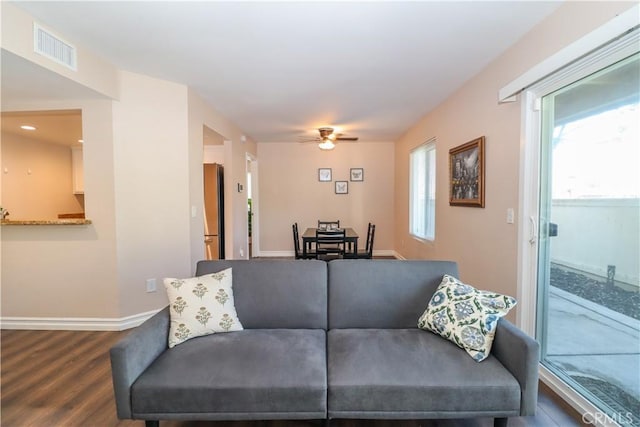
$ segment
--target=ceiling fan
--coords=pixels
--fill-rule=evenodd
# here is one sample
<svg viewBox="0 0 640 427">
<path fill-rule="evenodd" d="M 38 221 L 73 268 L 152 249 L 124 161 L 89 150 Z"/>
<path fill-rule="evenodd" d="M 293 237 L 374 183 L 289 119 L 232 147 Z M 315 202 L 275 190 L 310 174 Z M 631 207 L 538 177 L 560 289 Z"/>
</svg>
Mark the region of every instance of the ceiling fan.
<svg viewBox="0 0 640 427">
<path fill-rule="evenodd" d="M 315 137 L 311 139 L 303 140 L 300 142 L 314 142 L 318 143 L 318 148 L 325 150 L 332 150 L 335 146 L 334 141 L 357 141 L 359 137 L 347 137 L 342 135 L 344 134 L 334 132 L 334 128 L 330 127 L 322 127 L 318 128 L 319 136 Z"/>
</svg>

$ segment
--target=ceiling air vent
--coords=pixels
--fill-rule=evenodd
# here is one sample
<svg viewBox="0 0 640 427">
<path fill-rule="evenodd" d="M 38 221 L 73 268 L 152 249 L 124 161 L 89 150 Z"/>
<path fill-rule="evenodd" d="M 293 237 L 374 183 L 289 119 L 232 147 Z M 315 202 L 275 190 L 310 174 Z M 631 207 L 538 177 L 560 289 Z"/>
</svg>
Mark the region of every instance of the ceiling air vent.
<svg viewBox="0 0 640 427">
<path fill-rule="evenodd" d="M 36 23 L 34 23 L 34 50 L 35 52 L 53 60 L 58 63 L 63 65 L 77 72 L 77 54 L 75 46 L 70 44 L 46 30 Z"/>
</svg>

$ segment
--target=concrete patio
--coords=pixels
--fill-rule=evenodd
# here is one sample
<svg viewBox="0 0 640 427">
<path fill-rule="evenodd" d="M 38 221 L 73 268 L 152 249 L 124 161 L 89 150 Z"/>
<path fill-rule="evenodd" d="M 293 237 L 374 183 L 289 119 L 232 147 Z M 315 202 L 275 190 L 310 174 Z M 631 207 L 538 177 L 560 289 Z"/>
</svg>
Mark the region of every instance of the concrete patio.
<svg viewBox="0 0 640 427">
<path fill-rule="evenodd" d="M 588 388 L 594 395 L 617 411 L 622 411 L 624 402 L 640 402 L 640 321 L 619 313 L 555 287 L 551 286 L 549 300 L 549 320 L 547 350 L 547 360 L 578 381 L 582 378 L 591 384 Z M 612 385 L 605 387 L 596 386 L 600 381 Z M 640 425 L 640 419 L 635 419 L 633 425 Z"/>
</svg>

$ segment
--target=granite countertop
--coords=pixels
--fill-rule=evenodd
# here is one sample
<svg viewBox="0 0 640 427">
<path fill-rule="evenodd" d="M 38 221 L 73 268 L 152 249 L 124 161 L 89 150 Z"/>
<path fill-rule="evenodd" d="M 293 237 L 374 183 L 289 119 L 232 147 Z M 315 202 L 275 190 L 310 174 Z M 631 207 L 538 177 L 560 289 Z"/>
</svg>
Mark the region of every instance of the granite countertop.
<svg viewBox="0 0 640 427">
<path fill-rule="evenodd" d="M 92 221 L 87 219 L 62 219 L 40 220 L 11 220 L 3 219 L 0 223 L 2 225 L 87 225 L 92 223 Z"/>
</svg>

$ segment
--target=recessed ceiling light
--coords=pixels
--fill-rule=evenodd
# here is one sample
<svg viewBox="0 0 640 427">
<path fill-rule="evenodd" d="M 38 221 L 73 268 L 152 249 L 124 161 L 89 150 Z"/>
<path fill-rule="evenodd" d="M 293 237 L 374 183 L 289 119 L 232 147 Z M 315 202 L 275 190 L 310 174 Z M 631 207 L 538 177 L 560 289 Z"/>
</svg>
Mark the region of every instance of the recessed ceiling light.
<svg viewBox="0 0 640 427">
<path fill-rule="evenodd" d="M 84 143 L 84 140 L 82 139 L 78 139 L 78 143 Z"/>
<path fill-rule="evenodd" d="M 35 130 L 37 129 L 33 126 L 29 125 L 23 125 L 22 124 L 21 129 L 26 130 L 31 130 L 29 131 Z"/>
</svg>

